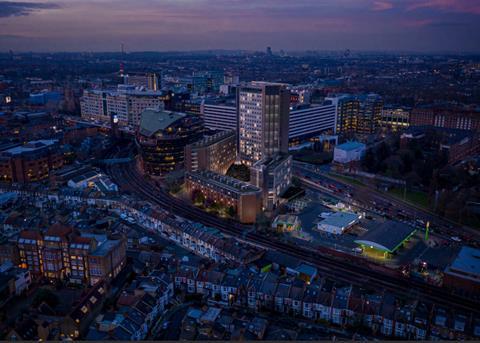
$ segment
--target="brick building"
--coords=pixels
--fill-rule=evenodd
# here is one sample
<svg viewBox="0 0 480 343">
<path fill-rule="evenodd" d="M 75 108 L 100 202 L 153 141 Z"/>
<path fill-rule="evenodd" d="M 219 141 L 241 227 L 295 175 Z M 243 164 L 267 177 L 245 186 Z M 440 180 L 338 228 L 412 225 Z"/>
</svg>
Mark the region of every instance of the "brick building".
<svg viewBox="0 0 480 343">
<path fill-rule="evenodd" d="M 480 128 L 480 112 L 473 110 L 464 109 L 446 108 L 420 107 L 412 110 L 410 117 L 410 125 L 415 126 L 430 125 L 438 127 L 478 131 Z"/>
<path fill-rule="evenodd" d="M 63 166 L 64 160 L 57 140 L 38 140 L 36 141 L 31 141 L 26 144 L 10 148 L 0 152 L 0 179 L 4 181 L 24 183 L 39 181 L 43 180 L 49 177 L 50 172 Z"/>
<path fill-rule="evenodd" d="M 261 189 L 250 184 L 227 176 L 208 171 L 202 171 L 195 173 L 186 173 L 185 182 L 187 191 L 191 194 L 196 191 L 201 192 L 205 198 L 226 207 L 233 207 L 241 223 L 252 223 L 256 220 L 256 216 L 259 212 L 261 208 Z"/>
</svg>

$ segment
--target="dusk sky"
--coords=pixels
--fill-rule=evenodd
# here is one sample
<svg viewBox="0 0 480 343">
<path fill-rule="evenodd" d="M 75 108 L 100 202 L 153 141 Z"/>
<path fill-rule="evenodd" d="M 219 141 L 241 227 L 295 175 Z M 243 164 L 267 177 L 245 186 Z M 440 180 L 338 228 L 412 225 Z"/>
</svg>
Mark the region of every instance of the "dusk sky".
<svg viewBox="0 0 480 343">
<path fill-rule="evenodd" d="M 25 2 L 0 1 L 0 51 L 118 51 L 123 41 L 127 51 L 230 49 L 264 50 L 266 46 L 271 46 L 273 50 L 343 50 L 347 48 L 354 50 L 384 50 L 480 52 L 480 0 L 80 0 L 37 0 Z"/>
</svg>

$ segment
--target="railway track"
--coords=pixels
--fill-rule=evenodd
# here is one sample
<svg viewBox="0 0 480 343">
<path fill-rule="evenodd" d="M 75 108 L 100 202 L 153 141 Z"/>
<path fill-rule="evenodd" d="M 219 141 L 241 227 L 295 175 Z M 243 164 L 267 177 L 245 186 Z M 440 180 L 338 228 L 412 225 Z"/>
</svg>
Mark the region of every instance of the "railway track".
<svg viewBox="0 0 480 343">
<path fill-rule="evenodd" d="M 225 234 L 235 237 L 241 237 L 243 241 L 252 242 L 265 248 L 283 252 L 312 264 L 322 273 L 334 279 L 345 281 L 362 287 L 371 288 L 373 283 L 375 288 L 383 288 L 396 294 L 410 297 L 412 290 L 416 291 L 422 301 L 429 301 L 441 306 L 450 307 L 480 315 L 480 304 L 476 301 L 453 294 L 444 289 L 431 286 L 415 280 L 398 278 L 371 269 L 361 264 L 357 265 L 326 255 L 321 255 L 316 251 L 280 242 L 253 232 L 249 232 L 245 235 L 245 230 L 250 230 L 252 226 L 242 225 L 236 222 L 224 220 L 213 216 L 174 197 L 164 190 L 160 189 L 144 179 L 135 169 L 134 165 L 129 165 L 117 168 L 109 167 L 108 172 L 117 184 L 150 201 L 179 216 L 219 229 Z M 369 280 L 368 284 L 365 280 Z"/>
</svg>

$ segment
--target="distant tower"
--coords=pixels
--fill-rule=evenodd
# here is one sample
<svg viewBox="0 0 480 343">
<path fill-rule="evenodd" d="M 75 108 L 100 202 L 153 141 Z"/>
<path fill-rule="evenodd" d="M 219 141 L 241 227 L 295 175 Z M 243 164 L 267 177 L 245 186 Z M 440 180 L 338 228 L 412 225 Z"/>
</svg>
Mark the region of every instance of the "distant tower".
<svg viewBox="0 0 480 343">
<path fill-rule="evenodd" d="M 121 52 L 123 56 L 125 53 L 125 48 L 124 43 L 121 43 Z"/>
<path fill-rule="evenodd" d="M 272 50 L 270 46 L 269 45 L 266 49 L 266 53 L 268 56 L 272 56 L 273 55 Z"/>
</svg>

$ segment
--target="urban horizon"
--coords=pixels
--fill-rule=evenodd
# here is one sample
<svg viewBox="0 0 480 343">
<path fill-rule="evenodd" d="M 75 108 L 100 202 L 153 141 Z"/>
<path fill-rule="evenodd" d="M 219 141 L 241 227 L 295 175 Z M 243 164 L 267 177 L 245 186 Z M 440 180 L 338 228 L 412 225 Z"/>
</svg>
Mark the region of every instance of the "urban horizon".
<svg viewBox="0 0 480 343">
<path fill-rule="evenodd" d="M 0 0 L 0 341 L 182 341 L 330 341 L 474 341 L 480 339 L 480 40 L 480 2 L 465 0 Z"/>
<path fill-rule="evenodd" d="M 303 0 L 294 3 L 284 0 L 241 1 L 211 0 L 183 1 L 159 0 L 141 0 L 134 3 L 127 0 L 111 0 L 80 2 L 60 0 L 36 0 L 28 2 L 0 1 L 0 24 L 3 30 L 0 36 L 0 48 L 20 51 L 31 50 L 66 51 L 91 50 L 95 51 L 114 50 L 123 42 L 131 50 L 163 50 L 233 49 L 240 47 L 249 50 L 258 50 L 266 46 L 276 46 L 286 50 L 327 49 L 427 51 L 480 51 L 478 40 L 480 9 L 479 4 L 469 0 L 329 0 L 317 1 Z"/>
</svg>

